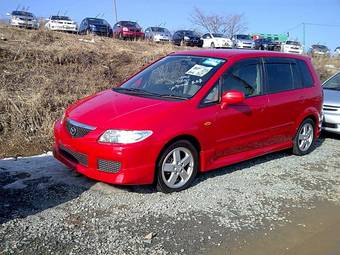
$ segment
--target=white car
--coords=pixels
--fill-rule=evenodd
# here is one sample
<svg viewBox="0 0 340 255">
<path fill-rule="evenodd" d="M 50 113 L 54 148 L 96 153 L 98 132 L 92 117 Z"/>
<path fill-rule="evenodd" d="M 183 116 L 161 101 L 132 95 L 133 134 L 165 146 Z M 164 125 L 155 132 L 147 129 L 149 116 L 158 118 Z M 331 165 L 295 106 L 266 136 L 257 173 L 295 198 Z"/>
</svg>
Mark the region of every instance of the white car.
<svg viewBox="0 0 340 255">
<path fill-rule="evenodd" d="M 299 55 L 303 54 L 303 47 L 299 42 L 295 41 L 287 41 L 281 44 L 281 51 L 286 53 L 301 54 Z"/>
<path fill-rule="evenodd" d="M 77 23 L 66 16 L 52 15 L 48 20 L 47 18 L 47 23 L 45 24 L 45 28 L 46 30 L 61 31 L 68 32 L 77 33 L 78 29 Z"/>
<path fill-rule="evenodd" d="M 39 23 L 37 19 L 32 13 L 25 11 L 19 11 L 17 10 L 10 13 L 7 13 L 8 16 L 10 16 L 9 23 L 12 26 L 20 27 L 25 28 L 38 29 L 39 27 Z"/>
<path fill-rule="evenodd" d="M 202 36 L 203 42 L 203 48 L 232 48 L 233 46 L 233 42 L 228 38 L 222 34 L 214 33 L 207 33 Z"/>
</svg>

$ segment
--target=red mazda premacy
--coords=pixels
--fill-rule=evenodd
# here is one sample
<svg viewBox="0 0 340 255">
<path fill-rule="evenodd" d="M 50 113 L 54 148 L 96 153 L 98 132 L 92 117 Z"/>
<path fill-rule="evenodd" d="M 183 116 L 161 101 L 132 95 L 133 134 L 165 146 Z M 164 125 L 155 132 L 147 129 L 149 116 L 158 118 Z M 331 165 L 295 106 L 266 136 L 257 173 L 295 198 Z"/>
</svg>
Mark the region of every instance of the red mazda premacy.
<svg viewBox="0 0 340 255">
<path fill-rule="evenodd" d="M 147 67 L 126 81 L 121 86 L 101 92 L 80 101 L 68 108 L 63 119 L 56 121 L 54 130 L 55 138 L 54 153 L 55 157 L 71 168 L 91 178 L 114 184 L 150 184 L 155 182 L 159 190 L 166 192 L 180 191 L 188 187 L 198 172 L 204 172 L 276 151 L 291 148 L 295 155 L 305 155 L 311 151 L 320 132 L 321 123 L 322 93 L 320 84 L 309 58 L 301 56 L 275 52 L 220 50 L 207 50 L 205 51 L 187 51 L 170 54 Z"/>
</svg>

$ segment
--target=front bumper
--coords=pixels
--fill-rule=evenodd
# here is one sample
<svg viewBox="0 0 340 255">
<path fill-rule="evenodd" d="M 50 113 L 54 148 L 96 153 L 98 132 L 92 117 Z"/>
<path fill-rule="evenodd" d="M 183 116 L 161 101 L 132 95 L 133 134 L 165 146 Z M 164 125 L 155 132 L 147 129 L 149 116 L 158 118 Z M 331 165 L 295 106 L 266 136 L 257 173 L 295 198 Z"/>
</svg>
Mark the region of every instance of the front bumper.
<svg viewBox="0 0 340 255">
<path fill-rule="evenodd" d="M 53 147 L 53 151 L 54 157 L 69 167 L 90 178 L 101 181 L 114 184 L 127 184 L 131 185 L 150 184 L 154 182 L 155 164 L 160 149 L 158 144 L 146 140 L 138 143 L 126 145 L 111 145 L 98 143 L 96 138 L 103 132 L 96 130 L 82 138 L 72 138 L 67 131 L 64 125 L 57 121 L 54 128 L 55 143 Z M 110 171 L 104 169 L 100 162 L 104 162 L 114 163 L 115 168 Z M 145 151 L 147 147 L 147 154 Z"/>
<path fill-rule="evenodd" d="M 77 32 L 78 31 L 76 26 L 68 25 L 52 25 L 48 28 L 51 30 L 56 31 L 73 32 Z"/>
<path fill-rule="evenodd" d="M 34 28 L 35 29 L 39 28 L 39 26 L 37 22 L 32 21 L 16 20 L 11 20 L 10 23 L 10 25 L 18 27 L 30 28 Z"/>
<path fill-rule="evenodd" d="M 324 113 L 324 118 L 322 128 L 324 130 L 335 133 L 340 134 L 340 113 L 334 113 L 326 111 Z"/>
<path fill-rule="evenodd" d="M 241 43 L 237 44 L 236 43 L 236 48 L 241 49 L 252 49 L 255 47 L 253 45 L 249 44 L 242 44 L 244 43 L 240 44 Z"/>
<path fill-rule="evenodd" d="M 127 31 L 123 31 L 122 34 L 123 37 L 130 38 L 144 38 L 144 32 L 139 32 Z"/>
</svg>

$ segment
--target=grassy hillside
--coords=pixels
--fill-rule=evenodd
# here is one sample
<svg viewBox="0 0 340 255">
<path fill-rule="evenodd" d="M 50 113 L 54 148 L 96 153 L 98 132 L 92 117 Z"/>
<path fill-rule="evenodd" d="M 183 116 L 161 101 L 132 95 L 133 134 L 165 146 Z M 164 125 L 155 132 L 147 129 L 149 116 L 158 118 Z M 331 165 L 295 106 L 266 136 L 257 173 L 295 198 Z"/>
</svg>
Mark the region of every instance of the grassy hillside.
<svg viewBox="0 0 340 255">
<path fill-rule="evenodd" d="M 33 31 L 11 28 L 0 24 L 0 85 L 0 157 L 22 155 L 30 155 L 50 150 L 53 141 L 52 136 L 52 130 L 53 122 L 61 116 L 67 106 L 80 98 L 111 87 L 125 79 L 138 70 L 144 65 L 179 48 L 171 45 L 162 45 L 145 42 L 127 42 L 107 38 L 79 36 L 53 32 L 39 31 Z M 337 61 L 325 59 L 316 59 L 315 63 L 322 80 L 335 70 L 326 70 L 324 67 L 326 63 L 337 65 Z"/>
<path fill-rule="evenodd" d="M 52 128 L 54 120 L 60 117 L 68 105 L 80 98 L 111 87 L 125 79 L 144 65 L 177 49 L 171 45 L 160 45 L 144 42 L 125 42 L 109 38 L 89 37 L 42 31 L 33 31 L 11 28 L 0 24 L 0 36 L 6 39 L 0 41 L 0 157 L 12 155 L 28 155 L 50 150 L 52 142 Z"/>
</svg>

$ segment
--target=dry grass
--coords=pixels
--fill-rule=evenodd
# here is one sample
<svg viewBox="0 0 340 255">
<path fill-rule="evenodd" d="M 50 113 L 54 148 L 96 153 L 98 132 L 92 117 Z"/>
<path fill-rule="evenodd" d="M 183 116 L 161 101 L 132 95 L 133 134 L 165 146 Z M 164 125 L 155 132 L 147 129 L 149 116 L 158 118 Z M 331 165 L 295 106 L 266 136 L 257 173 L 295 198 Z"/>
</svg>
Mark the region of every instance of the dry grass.
<svg viewBox="0 0 340 255">
<path fill-rule="evenodd" d="M 145 42 L 127 42 L 106 38 L 94 37 L 95 43 L 79 41 L 80 38 L 89 40 L 93 37 L 87 37 L 53 32 L 24 30 L 12 28 L 0 24 L 0 34 L 8 40 L 0 42 L 0 158 L 6 156 L 30 155 L 50 150 L 53 140 L 52 136 L 53 122 L 60 117 L 68 105 L 81 98 L 113 86 L 119 83 L 138 70 L 144 65 L 179 48 L 171 45 L 161 45 Z M 328 77 L 333 70 L 324 68 L 325 64 L 331 64 L 340 67 L 340 61 L 332 59 L 315 59 L 314 62 L 322 80 Z"/>
<path fill-rule="evenodd" d="M 30 155 L 50 150 L 52 142 L 52 130 L 53 122 L 61 116 L 67 106 L 80 98 L 111 87 L 119 83 L 138 70 L 144 65 L 177 49 L 171 45 L 160 45 L 144 42 L 125 42 L 106 38 L 94 37 L 94 43 L 79 41 L 80 38 L 92 41 L 92 37 L 87 37 L 42 31 L 32 31 L 10 28 L 0 24 L 0 33 L 8 40 L 0 42 L 0 150 L 0 157 L 22 155 Z"/>
</svg>

